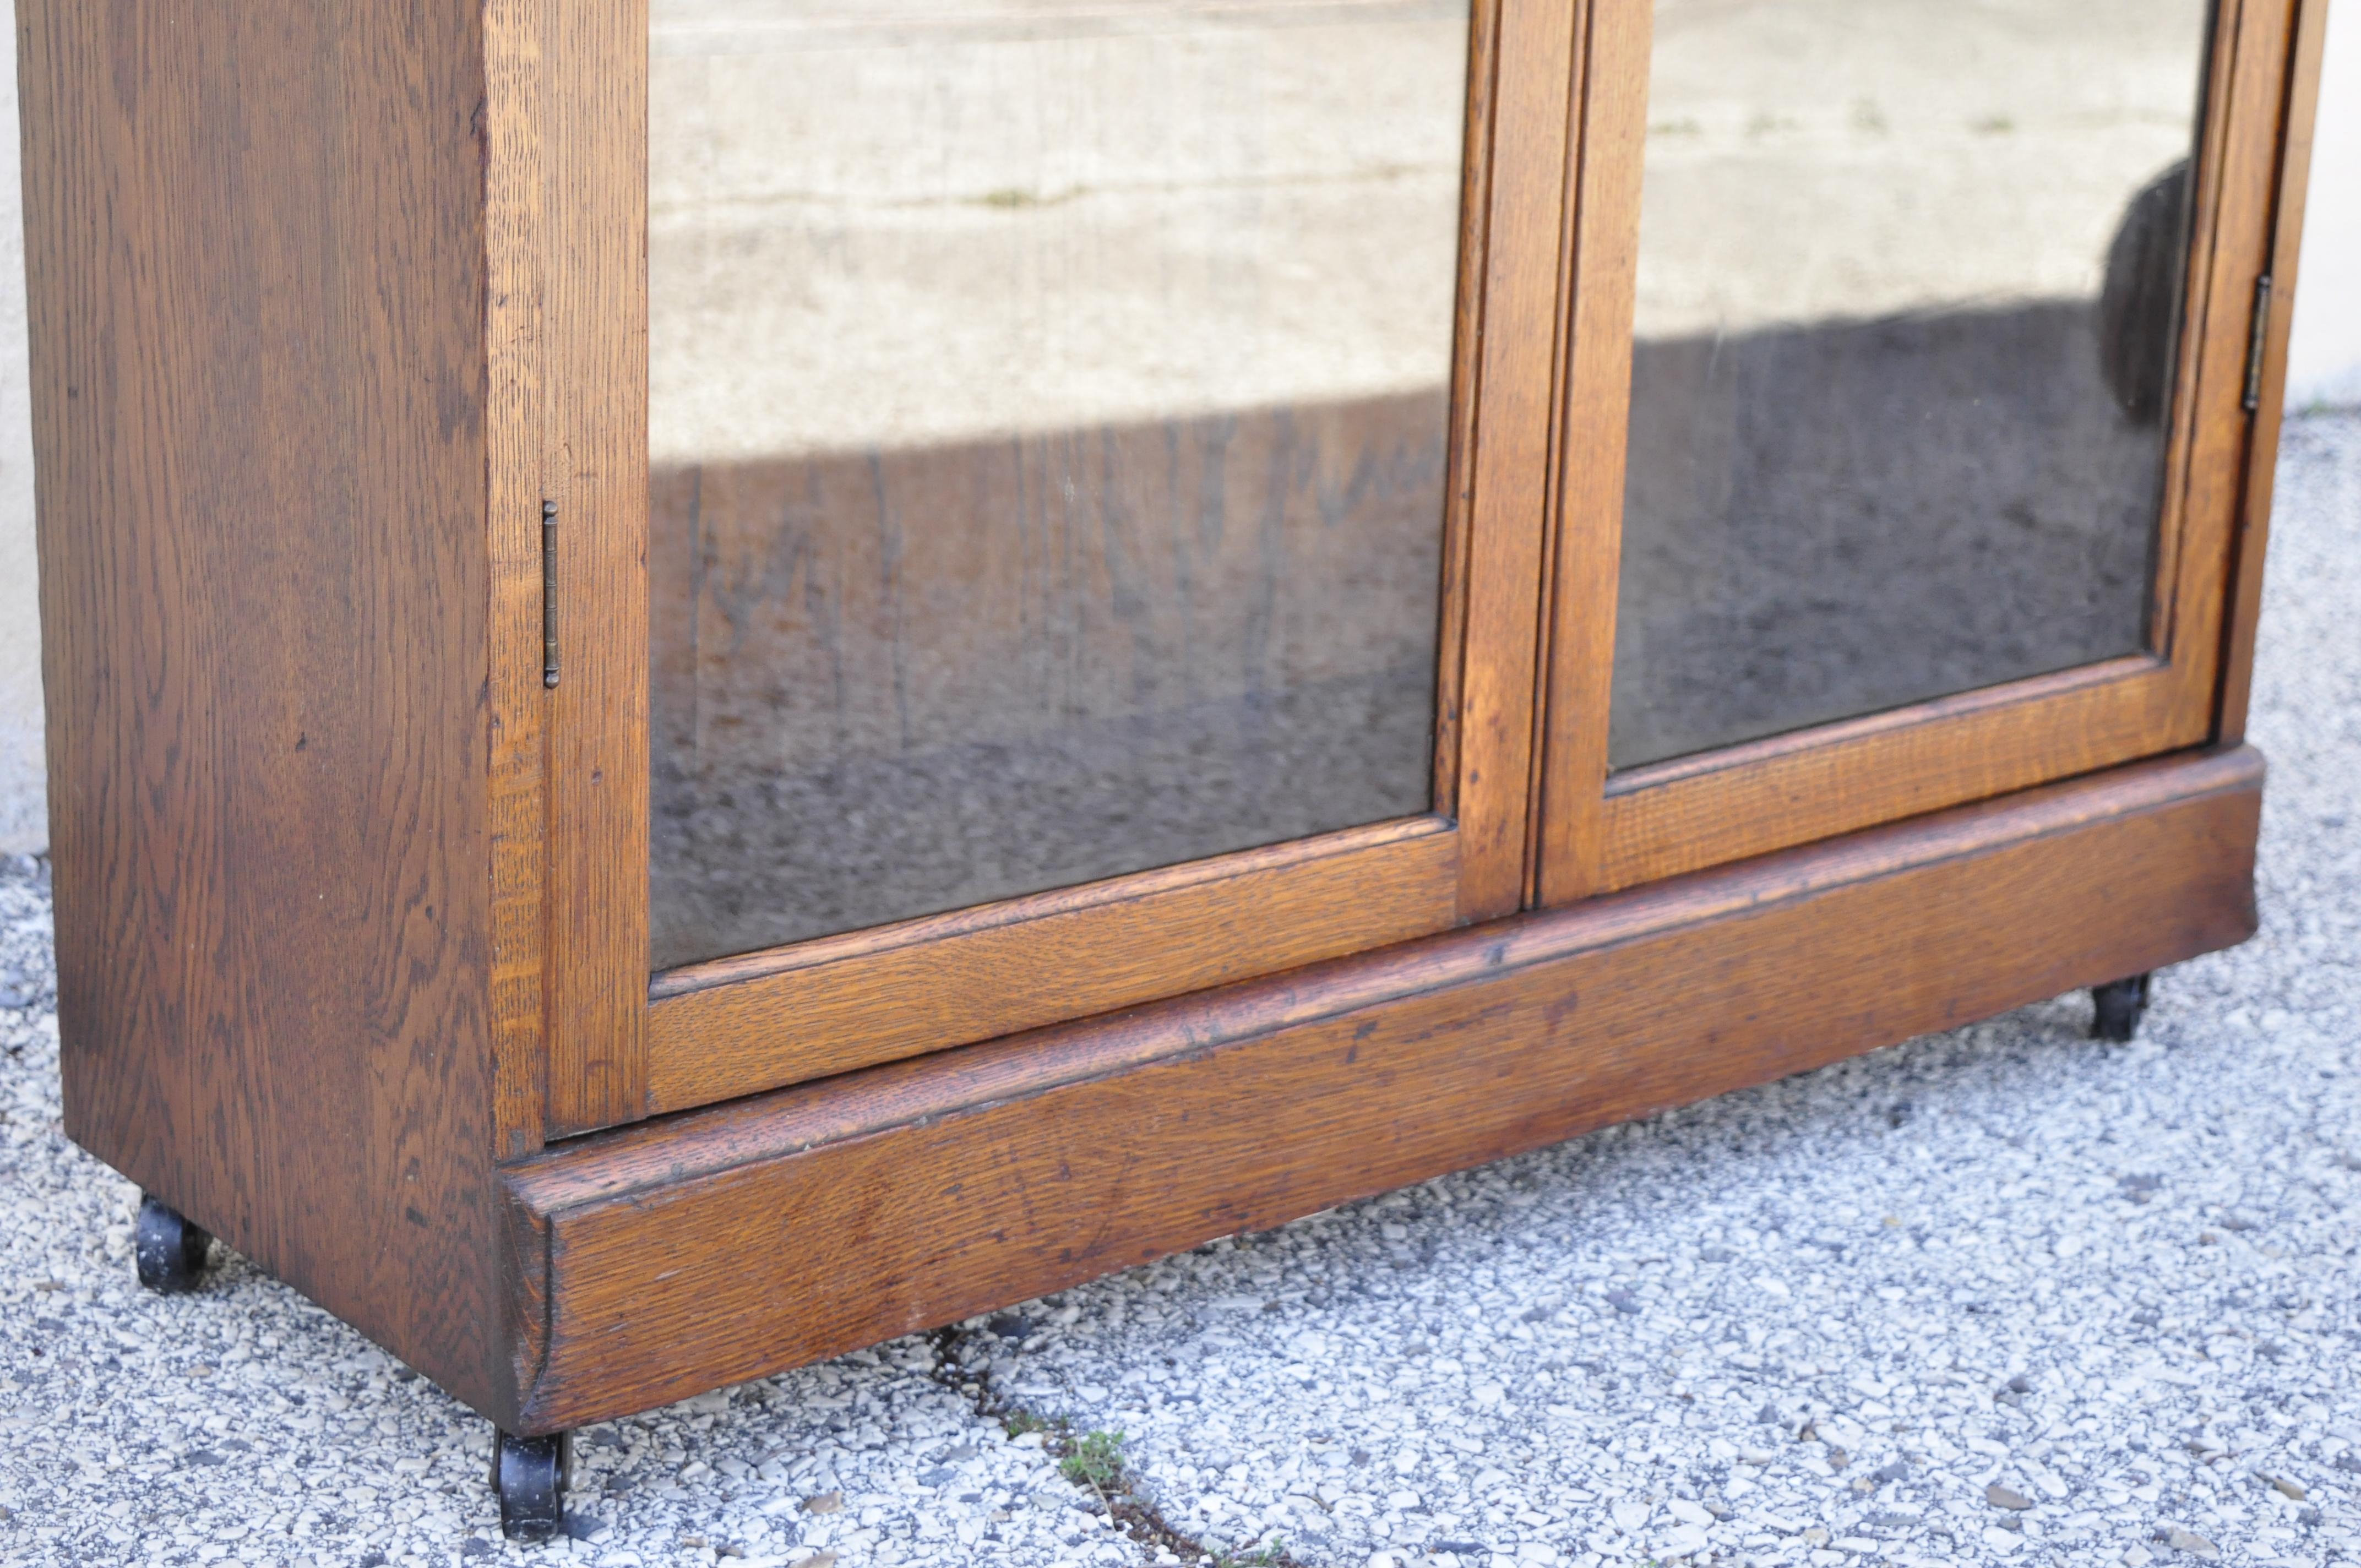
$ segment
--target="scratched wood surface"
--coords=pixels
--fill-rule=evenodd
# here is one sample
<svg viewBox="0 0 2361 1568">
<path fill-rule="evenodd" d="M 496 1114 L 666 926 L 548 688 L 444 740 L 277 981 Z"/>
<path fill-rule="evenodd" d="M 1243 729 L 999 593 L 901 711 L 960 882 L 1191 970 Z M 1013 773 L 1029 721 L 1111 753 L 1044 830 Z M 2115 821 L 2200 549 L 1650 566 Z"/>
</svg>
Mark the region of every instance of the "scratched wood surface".
<svg viewBox="0 0 2361 1568">
<path fill-rule="evenodd" d="M 1728 870 L 1093 1023 L 902 1064 L 592 1139 L 510 1172 L 510 1228 L 549 1271 L 544 1371 L 525 1399 L 528 1424 L 544 1430 L 608 1418 L 1038 1295 L 1200 1243 L 1438 1174 L 2241 940 L 2251 933 L 2260 759 L 2243 751 L 2157 763 Z M 793 1214 L 794 1246 L 778 1245 L 780 1215 Z"/>
<path fill-rule="evenodd" d="M 19 7 L 29 295 L 66 1130 L 88 1149 L 473 1405 L 505 1409 L 510 1385 L 489 1182 L 493 1146 L 488 754 L 483 62 L 479 6 L 436 0 L 352 6 L 259 0 L 227 7 L 28 0 Z"/>
</svg>

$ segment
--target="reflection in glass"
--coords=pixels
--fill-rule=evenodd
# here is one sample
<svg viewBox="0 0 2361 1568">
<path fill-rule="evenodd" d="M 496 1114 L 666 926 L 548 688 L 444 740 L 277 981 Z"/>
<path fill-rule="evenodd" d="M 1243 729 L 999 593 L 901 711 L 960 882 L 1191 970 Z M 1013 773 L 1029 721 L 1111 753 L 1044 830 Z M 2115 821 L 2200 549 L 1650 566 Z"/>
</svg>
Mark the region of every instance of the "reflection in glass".
<svg viewBox="0 0 2361 1568">
<path fill-rule="evenodd" d="M 653 0 L 650 122 L 653 961 L 660 968 L 1418 812 L 1428 806 L 1466 37 L 1465 4 L 1283 0 Z"/>
<path fill-rule="evenodd" d="M 1613 766 L 1626 767 L 2137 651 L 2143 645 L 2185 247 L 2184 189 L 2209 14 L 2200 0 L 1657 0 L 1641 230 L 1637 322 L 1610 745 Z"/>
</svg>

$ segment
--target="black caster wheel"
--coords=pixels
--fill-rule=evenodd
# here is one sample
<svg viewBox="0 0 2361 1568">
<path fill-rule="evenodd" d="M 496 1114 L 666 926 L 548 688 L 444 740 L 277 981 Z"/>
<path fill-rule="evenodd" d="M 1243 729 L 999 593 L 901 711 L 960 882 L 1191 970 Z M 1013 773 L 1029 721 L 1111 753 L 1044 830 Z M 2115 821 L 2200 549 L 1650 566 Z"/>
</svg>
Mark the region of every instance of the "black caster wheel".
<svg viewBox="0 0 2361 1568">
<path fill-rule="evenodd" d="M 165 1294 L 192 1291 L 201 1283 L 212 1240 L 210 1234 L 169 1206 L 152 1197 L 143 1197 L 134 1233 L 137 1276 L 143 1286 Z"/>
<path fill-rule="evenodd" d="M 503 1534 L 511 1541 L 546 1541 L 557 1533 L 564 1523 L 564 1500 L 570 1483 L 572 1464 L 571 1432 L 535 1437 L 519 1437 L 499 1431 L 495 1438 L 491 1481 L 500 1501 Z"/>
<path fill-rule="evenodd" d="M 2096 1038 L 2122 1044 L 2133 1039 L 2148 1003 L 2151 976 L 2145 973 L 2093 987 L 2091 993 L 2095 1006 L 2091 1034 Z"/>
</svg>

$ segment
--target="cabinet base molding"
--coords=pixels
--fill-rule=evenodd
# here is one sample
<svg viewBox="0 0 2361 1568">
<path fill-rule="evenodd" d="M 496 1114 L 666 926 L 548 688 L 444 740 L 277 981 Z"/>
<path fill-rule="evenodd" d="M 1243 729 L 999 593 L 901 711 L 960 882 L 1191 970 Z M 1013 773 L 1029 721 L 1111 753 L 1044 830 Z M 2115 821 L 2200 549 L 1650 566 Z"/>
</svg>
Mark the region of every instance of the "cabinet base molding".
<svg viewBox="0 0 2361 1568">
<path fill-rule="evenodd" d="M 504 1170 L 504 1256 L 518 1409 L 492 1413 L 516 1434 L 553 1432 L 630 1413 L 1019 1301 L 1196 1245 L 1977 1019 L 2077 988 L 2104 985 L 2244 940 L 2257 929 L 2253 872 L 2263 772 L 2257 752 L 2245 748 L 2169 757 L 1655 884 L 1167 1003 L 923 1057 L 572 1141 Z"/>
</svg>

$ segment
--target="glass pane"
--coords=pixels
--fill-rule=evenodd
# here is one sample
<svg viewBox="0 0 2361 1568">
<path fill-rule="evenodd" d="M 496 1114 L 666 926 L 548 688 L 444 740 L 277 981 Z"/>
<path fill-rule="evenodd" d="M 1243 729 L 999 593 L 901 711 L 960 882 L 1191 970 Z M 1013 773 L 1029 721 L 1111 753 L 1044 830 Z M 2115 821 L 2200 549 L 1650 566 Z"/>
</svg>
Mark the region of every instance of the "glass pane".
<svg viewBox="0 0 2361 1568">
<path fill-rule="evenodd" d="M 2145 634 L 2185 244 L 2183 194 L 2210 13 L 2198 0 L 1657 0 L 1638 269 L 1638 309 L 1610 751 L 1621 768 L 2138 651 Z"/>
<path fill-rule="evenodd" d="M 654 962 L 661 968 L 1423 811 L 1428 807 L 1467 27 L 1465 4 L 1163 0 L 653 0 L 650 210 Z"/>
</svg>

